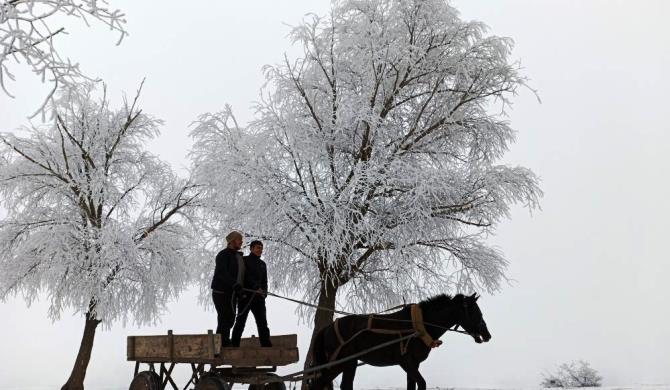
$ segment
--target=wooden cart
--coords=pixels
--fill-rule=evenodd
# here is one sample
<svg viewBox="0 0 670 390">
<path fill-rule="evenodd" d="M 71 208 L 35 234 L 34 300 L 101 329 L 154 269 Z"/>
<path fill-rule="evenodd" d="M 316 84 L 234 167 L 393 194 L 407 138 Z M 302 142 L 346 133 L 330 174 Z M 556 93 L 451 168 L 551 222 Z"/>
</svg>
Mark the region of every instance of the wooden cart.
<svg viewBox="0 0 670 390">
<path fill-rule="evenodd" d="M 207 334 L 187 335 L 177 335 L 168 330 L 168 335 L 128 336 L 127 345 L 127 361 L 136 361 L 133 380 L 130 385 L 130 390 L 162 390 L 170 386 L 175 390 L 194 388 L 196 390 L 230 390 L 234 383 L 249 384 L 249 390 L 286 390 L 285 385 L 275 373 L 277 367 L 298 362 L 299 356 L 297 345 L 297 335 L 271 336 L 272 347 L 261 347 L 257 337 L 242 338 L 240 348 L 221 348 L 220 336 L 209 330 Z M 191 377 L 184 387 L 178 387 L 172 376 L 174 367 L 179 363 L 191 365 Z M 141 364 L 148 364 L 148 370 L 140 371 Z"/>
</svg>

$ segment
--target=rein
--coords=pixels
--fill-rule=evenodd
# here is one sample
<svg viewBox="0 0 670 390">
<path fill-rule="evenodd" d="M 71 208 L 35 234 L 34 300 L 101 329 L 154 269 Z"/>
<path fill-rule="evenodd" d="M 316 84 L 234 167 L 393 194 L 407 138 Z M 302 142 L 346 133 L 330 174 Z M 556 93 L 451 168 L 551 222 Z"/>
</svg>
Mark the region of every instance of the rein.
<svg viewBox="0 0 670 390">
<path fill-rule="evenodd" d="M 361 316 L 381 314 L 398 309 L 402 309 L 412 304 L 405 304 L 392 307 L 378 313 L 366 314 L 359 314 L 323 307 L 307 302 L 291 298 L 267 291 L 265 294 L 277 298 L 293 302 L 301 305 L 332 312 L 337 314 L 346 315 Z M 458 328 L 458 324 L 453 327 L 448 327 L 424 321 L 423 324 L 429 326 L 448 331 L 469 335 L 471 334 Z M 384 321 L 409 323 L 413 323 L 413 320 L 393 319 L 384 318 Z M 258 291 L 244 288 L 242 290 L 256 294 L 260 294 Z"/>
</svg>

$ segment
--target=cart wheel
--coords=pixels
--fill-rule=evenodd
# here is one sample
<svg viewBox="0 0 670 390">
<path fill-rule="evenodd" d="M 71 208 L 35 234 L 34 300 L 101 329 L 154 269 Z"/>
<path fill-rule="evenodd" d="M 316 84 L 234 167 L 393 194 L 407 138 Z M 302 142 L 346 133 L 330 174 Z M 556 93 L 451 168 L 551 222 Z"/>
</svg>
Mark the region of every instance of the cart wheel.
<svg viewBox="0 0 670 390">
<path fill-rule="evenodd" d="M 275 382 L 266 384 L 265 385 L 264 389 L 267 390 L 286 390 L 286 386 L 284 382 Z"/>
<path fill-rule="evenodd" d="M 231 390 L 231 388 L 228 384 L 223 378 L 213 375 L 207 375 L 209 376 L 202 377 L 195 386 L 195 390 Z"/>
<path fill-rule="evenodd" d="M 149 371 L 142 371 L 137 374 L 133 379 L 130 385 L 129 390 L 160 390 L 160 377 L 155 372 Z"/>
<path fill-rule="evenodd" d="M 272 383 L 268 383 L 261 385 L 249 385 L 248 390 L 286 390 L 286 388 L 285 383 L 281 382 L 274 382 Z"/>
</svg>

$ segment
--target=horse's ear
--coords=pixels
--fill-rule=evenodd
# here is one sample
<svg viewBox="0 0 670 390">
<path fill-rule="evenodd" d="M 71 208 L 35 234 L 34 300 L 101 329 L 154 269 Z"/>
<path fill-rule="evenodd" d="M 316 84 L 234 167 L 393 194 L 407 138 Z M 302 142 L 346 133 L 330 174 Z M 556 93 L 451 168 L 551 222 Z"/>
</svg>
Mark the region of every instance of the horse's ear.
<svg viewBox="0 0 670 390">
<path fill-rule="evenodd" d="M 475 303 L 480 297 L 481 296 L 477 295 L 477 293 L 474 293 L 472 296 L 472 298 L 474 299 Z"/>
</svg>

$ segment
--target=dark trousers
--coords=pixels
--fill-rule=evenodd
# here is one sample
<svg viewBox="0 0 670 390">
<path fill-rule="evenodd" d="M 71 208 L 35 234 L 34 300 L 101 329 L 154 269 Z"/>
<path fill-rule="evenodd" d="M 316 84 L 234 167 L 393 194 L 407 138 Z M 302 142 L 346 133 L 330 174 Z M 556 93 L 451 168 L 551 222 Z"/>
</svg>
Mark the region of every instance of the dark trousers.
<svg viewBox="0 0 670 390">
<path fill-rule="evenodd" d="M 257 294 L 246 294 L 248 295 L 238 300 L 238 312 L 233 329 L 231 345 L 234 347 L 239 347 L 241 338 L 249 312 L 253 314 L 256 322 L 260 344 L 264 347 L 271 347 L 270 332 L 268 327 L 266 313 L 265 298 Z"/>
<path fill-rule="evenodd" d="M 222 347 L 226 347 L 230 346 L 230 331 L 233 326 L 235 319 L 235 310 L 236 298 L 233 292 L 218 292 L 213 291 L 212 296 L 217 315 L 217 328 L 216 333 L 221 335 L 221 341 Z"/>
</svg>

